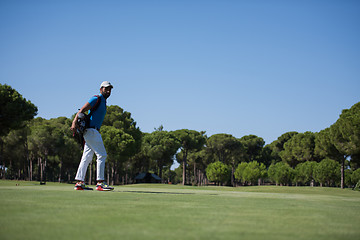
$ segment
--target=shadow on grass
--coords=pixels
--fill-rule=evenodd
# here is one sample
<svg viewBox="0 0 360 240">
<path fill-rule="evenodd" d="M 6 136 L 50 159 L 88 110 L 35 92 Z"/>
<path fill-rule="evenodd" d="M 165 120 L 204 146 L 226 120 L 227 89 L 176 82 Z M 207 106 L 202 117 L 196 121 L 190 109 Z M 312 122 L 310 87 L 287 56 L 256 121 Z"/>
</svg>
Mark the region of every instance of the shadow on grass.
<svg viewBox="0 0 360 240">
<path fill-rule="evenodd" d="M 146 191 L 120 191 L 118 192 L 134 193 L 139 193 L 154 194 L 168 194 L 183 195 L 193 195 L 197 193 L 188 193 L 172 192 L 162 192 Z M 219 195 L 217 194 L 206 194 L 209 195 Z"/>
</svg>

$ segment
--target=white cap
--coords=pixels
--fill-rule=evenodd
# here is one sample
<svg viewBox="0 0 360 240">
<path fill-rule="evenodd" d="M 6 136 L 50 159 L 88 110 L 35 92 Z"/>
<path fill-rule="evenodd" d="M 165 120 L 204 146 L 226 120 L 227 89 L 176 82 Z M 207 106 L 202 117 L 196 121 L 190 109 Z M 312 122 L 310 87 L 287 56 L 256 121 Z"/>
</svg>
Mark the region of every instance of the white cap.
<svg viewBox="0 0 360 240">
<path fill-rule="evenodd" d="M 105 87 L 109 87 L 113 88 L 112 84 L 108 81 L 105 81 L 101 83 L 100 88 Z"/>
</svg>

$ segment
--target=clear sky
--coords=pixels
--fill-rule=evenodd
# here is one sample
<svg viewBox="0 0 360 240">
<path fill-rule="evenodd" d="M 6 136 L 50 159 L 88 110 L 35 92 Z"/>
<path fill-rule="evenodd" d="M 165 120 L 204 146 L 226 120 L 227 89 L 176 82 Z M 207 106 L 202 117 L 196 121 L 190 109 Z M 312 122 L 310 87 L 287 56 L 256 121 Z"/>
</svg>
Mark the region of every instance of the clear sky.
<svg viewBox="0 0 360 240">
<path fill-rule="evenodd" d="M 151 132 L 162 124 L 167 131 L 185 128 L 200 131 L 206 131 L 208 136 L 218 133 L 227 133 L 239 138 L 245 135 L 253 134 L 263 138 L 268 145 L 284 133 L 290 131 L 304 132 L 309 131 L 317 132 L 328 127 L 337 120 L 341 111 L 360 101 L 360 1 L 342 0 L 295 0 L 291 1 L 267 0 L 126 0 L 70 0 L 52 1 L 42 0 L 0 0 L 0 82 L 11 86 L 39 108 L 38 116 L 48 119 L 63 116 L 70 118 L 91 96 L 97 94 L 101 81 L 108 80 L 114 85 L 112 96 L 108 100 L 108 105 L 118 105 L 130 113 L 143 132 Z"/>
</svg>

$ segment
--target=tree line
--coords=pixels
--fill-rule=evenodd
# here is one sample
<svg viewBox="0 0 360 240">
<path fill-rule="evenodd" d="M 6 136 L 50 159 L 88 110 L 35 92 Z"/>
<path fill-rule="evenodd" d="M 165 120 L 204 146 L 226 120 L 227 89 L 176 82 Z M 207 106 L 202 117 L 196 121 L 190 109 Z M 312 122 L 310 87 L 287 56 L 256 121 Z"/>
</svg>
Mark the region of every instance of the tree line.
<svg viewBox="0 0 360 240">
<path fill-rule="evenodd" d="M 174 131 L 165 131 L 162 125 L 150 133 L 142 132 L 129 112 L 116 105 L 108 106 L 101 133 L 108 155 L 106 166 L 106 179 L 111 184 L 130 184 L 135 182 L 135 176 L 142 172 L 151 172 L 156 174 L 166 182 L 199 185 L 215 184 L 232 186 L 265 184 L 327 186 L 354 187 L 360 183 L 360 102 L 347 109 L 343 110 L 337 121 L 327 128 L 319 132 L 286 132 L 267 146 L 262 138 L 254 135 L 247 135 L 240 138 L 224 133 L 207 136 L 205 131 L 182 129 Z M 43 181 L 73 182 L 82 152 L 82 145 L 72 134 L 70 129 L 72 118 L 60 117 L 49 120 L 37 117 L 37 107 L 9 86 L 0 84 L 0 154 L 1 178 Z M 89 184 L 95 183 L 95 157 L 88 170 L 87 179 Z M 170 169 L 175 160 L 181 165 L 175 170 Z"/>
</svg>

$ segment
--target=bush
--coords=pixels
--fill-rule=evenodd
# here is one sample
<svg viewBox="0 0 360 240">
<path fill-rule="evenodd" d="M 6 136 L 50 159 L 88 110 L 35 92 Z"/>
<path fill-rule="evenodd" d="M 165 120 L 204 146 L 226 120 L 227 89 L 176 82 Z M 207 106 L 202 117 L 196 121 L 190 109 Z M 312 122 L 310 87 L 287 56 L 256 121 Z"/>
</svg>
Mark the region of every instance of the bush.
<svg viewBox="0 0 360 240">
<path fill-rule="evenodd" d="M 237 167 L 234 174 L 235 178 L 238 181 L 242 181 L 240 182 L 245 183 L 245 178 L 243 177 L 244 171 L 248 165 L 248 163 L 246 162 L 241 162 Z"/>
<path fill-rule="evenodd" d="M 311 161 L 306 161 L 308 162 L 301 163 L 296 166 L 295 171 L 295 178 L 296 182 L 299 182 L 303 184 L 308 184 L 314 181 L 314 172 L 318 164 L 317 162 Z"/>
<path fill-rule="evenodd" d="M 340 178 L 340 164 L 337 162 L 331 159 L 324 159 L 317 165 L 314 172 L 315 174 L 315 178 L 321 185 L 326 184 L 328 185 L 326 186 L 330 186 L 336 183 Z"/>
<path fill-rule="evenodd" d="M 351 174 L 351 182 L 355 184 L 356 182 L 357 184 L 355 185 L 359 186 L 360 178 L 360 168 L 356 170 Z"/>
<path fill-rule="evenodd" d="M 268 175 L 270 179 L 278 185 L 278 184 L 283 185 L 289 185 L 292 181 L 294 177 L 295 173 L 295 172 L 289 165 L 282 162 L 277 162 L 279 163 L 273 164 L 271 165 L 268 170 Z"/>
<path fill-rule="evenodd" d="M 239 164 L 235 172 L 235 178 L 239 181 L 240 179 L 243 183 L 248 182 L 252 185 L 254 185 L 259 179 L 264 177 L 266 174 L 266 168 L 264 164 L 263 163 L 259 164 L 257 161 L 253 161 L 249 163 L 247 163 L 243 162 Z"/>
<path fill-rule="evenodd" d="M 207 168 L 206 169 L 206 174 L 209 181 L 214 182 L 220 185 L 221 184 L 229 180 L 231 172 L 231 170 L 229 166 L 219 161 L 217 161 L 217 162 L 209 164 Z"/>
<path fill-rule="evenodd" d="M 356 185 L 354 189 L 354 190 L 359 191 L 360 191 L 360 180 L 359 180 Z"/>
</svg>

